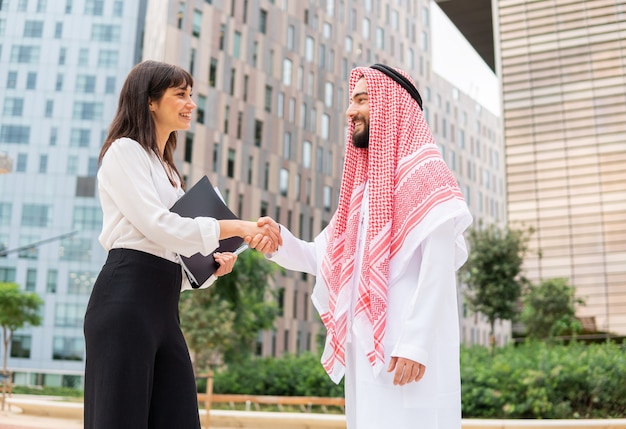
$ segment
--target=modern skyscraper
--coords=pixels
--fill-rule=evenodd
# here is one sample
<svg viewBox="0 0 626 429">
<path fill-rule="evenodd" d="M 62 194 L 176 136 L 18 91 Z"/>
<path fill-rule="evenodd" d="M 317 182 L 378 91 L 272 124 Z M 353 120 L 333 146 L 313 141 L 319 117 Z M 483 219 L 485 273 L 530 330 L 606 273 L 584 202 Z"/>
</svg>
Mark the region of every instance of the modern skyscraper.
<svg viewBox="0 0 626 429">
<path fill-rule="evenodd" d="M 506 221 L 503 148 L 500 119 L 450 83 L 432 73 L 430 3 L 426 0 L 299 1 L 241 0 L 222 1 L 122 0 L 0 0 L 0 139 L 0 149 L 14 159 L 13 172 L 0 176 L 0 242 L 11 252 L 0 258 L 0 281 L 12 281 L 44 297 L 43 326 L 17 331 L 11 344 L 9 366 L 20 384 L 80 386 L 82 379 L 84 349 L 81 322 L 92 285 L 106 255 L 97 241 L 101 219 L 95 180 L 98 152 L 116 108 L 120 86 L 131 67 L 143 58 L 176 63 L 194 74 L 194 98 L 198 106 L 191 130 L 180 137 L 175 159 L 189 184 L 205 174 L 218 186 L 232 210 L 246 220 L 271 215 L 304 239 L 312 239 L 328 222 L 336 206 L 341 175 L 350 68 L 382 62 L 410 71 L 424 99 L 426 115 L 443 155 L 457 176 L 475 217 L 490 222 Z M 282 313 L 272 331 L 259 333 L 257 353 L 264 356 L 315 349 L 321 325 L 310 301 L 313 277 L 289 272 L 275 278 Z M 465 341 L 486 343 L 486 325 L 473 317 L 464 321 Z M 508 328 L 501 329 L 501 341 L 506 341 Z"/>
<path fill-rule="evenodd" d="M 503 0 L 492 3 L 498 7 L 493 11 L 499 23 L 497 34 L 499 73 L 502 83 L 506 151 L 509 222 L 535 228 L 525 266 L 529 278 L 534 282 L 557 277 L 566 278 L 576 289 L 576 295 L 587 302 L 577 313 L 594 323 L 599 331 L 626 334 L 626 144 L 626 50 L 626 3 L 615 0 L 540 0 L 536 1 Z"/>
</svg>

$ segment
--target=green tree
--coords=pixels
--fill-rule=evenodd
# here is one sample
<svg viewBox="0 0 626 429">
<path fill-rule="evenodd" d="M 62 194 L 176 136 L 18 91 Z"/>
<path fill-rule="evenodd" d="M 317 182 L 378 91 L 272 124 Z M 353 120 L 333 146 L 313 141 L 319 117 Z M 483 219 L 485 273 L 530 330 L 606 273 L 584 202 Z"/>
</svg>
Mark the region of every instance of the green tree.
<svg viewBox="0 0 626 429">
<path fill-rule="evenodd" d="M 4 411 L 8 380 L 7 364 L 9 347 L 14 331 L 28 325 L 37 326 L 41 324 L 41 318 L 39 314 L 39 306 L 44 302 L 37 294 L 21 291 L 18 285 L 14 283 L 6 283 L 0 282 L 0 326 L 2 327 L 4 352 L 3 355 L 3 375 L 2 398 L 2 409 Z"/>
<path fill-rule="evenodd" d="M 582 326 L 575 316 L 577 305 L 585 304 L 583 300 L 575 297 L 575 288 L 569 285 L 566 279 L 560 278 L 555 278 L 542 281 L 537 285 L 530 284 L 522 299 L 524 304 L 521 315 L 521 321 L 525 325 L 527 338 L 551 339 L 557 336 L 568 334 L 574 334 L 582 330 Z"/>
<path fill-rule="evenodd" d="M 467 286 L 466 300 L 471 310 L 481 313 L 487 317 L 490 325 L 490 344 L 492 348 L 495 344 L 494 330 L 496 320 L 513 320 L 518 313 L 518 302 L 524 285 L 526 281 L 522 274 L 522 265 L 528 242 L 533 230 L 512 229 L 508 227 L 501 228 L 493 224 L 483 228 L 481 223 L 477 228 L 470 229 L 468 234 L 469 250 L 468 260 L 461 270 L 461 276 Z"/>
<path fill-rule="evenodd" d="M 278 309 L 270 283 L 273 274 L 279 270 L 278 266 L 266 260 L 262 254 L 252 249 L 240 254 L 232 272 L 220 278 L 207 290 L 184 292 L 181 298 L 181 325 L 189 345 L 195 356 L 196 366 L 200 366 L 204 361 L 215 365 L 223 359 L 229 362 L 241 361 L 253 354 L 255 342 L 259 331 L 271 328 L 278 313 Z"/>
</svg>

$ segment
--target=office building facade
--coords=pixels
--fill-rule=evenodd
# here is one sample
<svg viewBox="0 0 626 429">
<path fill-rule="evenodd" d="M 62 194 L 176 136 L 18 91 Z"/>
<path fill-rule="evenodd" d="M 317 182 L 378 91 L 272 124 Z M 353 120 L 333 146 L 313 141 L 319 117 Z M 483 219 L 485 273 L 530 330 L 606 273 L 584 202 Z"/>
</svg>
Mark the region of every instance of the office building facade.
<svg viewBox="0 0 626 429">
<path fill-rule="evenodd" d="M 535 229 L 525 261 L 526 275 L 535 283 L 552 278 L 564 278 L 576 288 L 576 295 L 587 302 L 576 311 L 589 330 L 625 335 L 626 330 L 626 183 L 624 164 L 626 160 L 626 100 L 624 89 L 626 78 L 626 5 L 623 1 L 607 0 L 576 1 L 572 0 L 542 0 L 530 2 L 519 0 L 499 0 L 494 14 L 498 24 L 496 49 L 499 61 L 498 73 L 502 82 L 503 104 L 508 182 L 508 217 L 513 226 L 531 226 Z"/>
<path fill-rule="evenodd" d="M 68 0 L 57 2 L 38 0 L 5 0 L 0 3 L 0 85 L 7 89 L 0 93 L 0 148 L 15 160 L 12 173 L 0 176 L 0 241 L 11 252 L 0 258 L 0 281 L 14 282 L 44 297 L 43 326 L 16 331 L 9 355 L 9 366 L 22 384 L 80 386 L 85 355 L 81 323 L 91 287 L 105 257 L 97 240 L 101 218 L 95 184 L 99 148 L 115 110 L 120 87 L 131 66 L 143 58 L 175 63 L 191 71 L 195 79 L 194 98 L 198 106 L 191 130 L 181 135 L 175 158 L 188 184 L 205 174 L 219 187 L 231 209 L 245 220 L 271 215 L 304 239 L 312 239 L 328 223 L 337 204 L 345 140 L 349 69 L 381 62 L 409 70 L 425 100 L 425 113 L 444 156 L 456 175 L 476 218 L 488 222 L 505 222 L 504 165 L 500 119 L 431 71 L 429 0 L 364 0 L 288 1 L 284 0 L 174 1 Z M 298 273 L 288 272 L 275 278 L 282 313 L 271 331 L 259 333 L 257 352 L 262 357 L 317 349 L 323 329 L 310 301 L 314 278 Z M 465 341 L 486 344 L 486 323 L 473 316 L 463 321 Z M 499 327 L 502 343 L 508 339 L 508 326 Z"/>
</svg>

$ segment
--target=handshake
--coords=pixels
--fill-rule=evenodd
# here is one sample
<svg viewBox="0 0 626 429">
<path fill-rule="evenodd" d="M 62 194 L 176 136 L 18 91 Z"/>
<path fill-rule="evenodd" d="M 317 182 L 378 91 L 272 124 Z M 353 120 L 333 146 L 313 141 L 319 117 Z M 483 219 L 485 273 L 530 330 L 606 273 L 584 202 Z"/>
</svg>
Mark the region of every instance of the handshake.
<svg viewBox="0 0 626 429">
<path fill-rule="evenodd" d="M 247 222 L 243 237 L 245 242 L 249 247 L 258 251 L 264 254 L 268 254 L 277 251 L 280 245 L 282 245 L 282 239 L 280 233 L 280 225 L 273 219 L 269 217 L 260 217 L 256 223 L 252 222 Z"/>
</svg>

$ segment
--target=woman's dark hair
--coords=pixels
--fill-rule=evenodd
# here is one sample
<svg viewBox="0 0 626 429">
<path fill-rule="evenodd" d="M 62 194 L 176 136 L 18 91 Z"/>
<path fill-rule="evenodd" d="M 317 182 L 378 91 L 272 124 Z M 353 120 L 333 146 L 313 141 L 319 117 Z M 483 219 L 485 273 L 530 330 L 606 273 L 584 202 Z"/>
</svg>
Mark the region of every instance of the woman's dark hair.
<svg viewBox="0 0 626 429">
<path fill-rule="evenodd" d="M 100 163 L 106 152 L 114 141 L 123 137 L 127 137 L 136 141 L 147 151 L 152 151 L 161 158 L 158 147 L 155 124 L 149 108 L 149 101 L 158 102 L 168 88 L 186 85 L 193 88 L 193 78 L 188 72 L 177 66 L 156 61 L 144 61 L 133 67 L 126 79 L 120 93 L 117 112 L 111 124 L 99 156 Z M 162 158 L 165 163 L 174 171 L 182 184 L 182 178 L 175 165 L 173 158 L 173 152 L 176 147 L 177 141 L 176 132 L 172 132 L 167 140 Z"/>
</svg>

